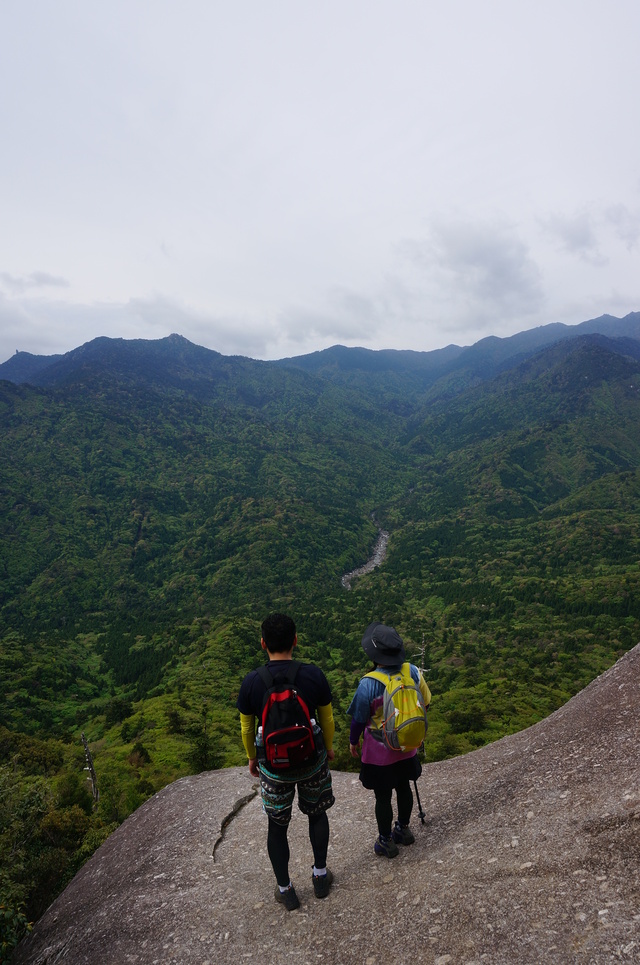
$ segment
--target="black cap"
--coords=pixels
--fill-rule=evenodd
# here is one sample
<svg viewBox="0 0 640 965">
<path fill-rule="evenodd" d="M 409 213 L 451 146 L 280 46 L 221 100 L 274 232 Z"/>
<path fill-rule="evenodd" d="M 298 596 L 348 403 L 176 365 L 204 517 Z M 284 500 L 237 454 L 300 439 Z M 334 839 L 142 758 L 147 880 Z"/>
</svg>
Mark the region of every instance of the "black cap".
<svg viewBox="0 0 640 965">
<path fill-rule="evenodd" d="M 384 666 L 396 666 L 405 662 L 405 651 L 402 639 L 395 629 L 374 621 L 366 629 L 361 644 L 364 651 L 375 663 Z"/>
</svg>

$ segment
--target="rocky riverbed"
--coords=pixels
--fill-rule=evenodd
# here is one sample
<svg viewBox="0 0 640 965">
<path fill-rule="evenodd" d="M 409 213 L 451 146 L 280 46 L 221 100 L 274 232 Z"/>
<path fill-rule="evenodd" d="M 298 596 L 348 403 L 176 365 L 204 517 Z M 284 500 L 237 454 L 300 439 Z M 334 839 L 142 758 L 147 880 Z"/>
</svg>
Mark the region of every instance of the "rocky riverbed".
<svg viewBox="0 0 640 965">
<path fill-rule="evenodd" d="M 350 572 L 343 575 L 341 580 L 342 586 L 347 589 L 351 589 L 351 582 L 357 578 L 370 572 L 384 561 L 386 555 L 389 536 L 389 532 L 380 529 L 373 553 L 371 557 L 366 563 Z"/>
</svg>

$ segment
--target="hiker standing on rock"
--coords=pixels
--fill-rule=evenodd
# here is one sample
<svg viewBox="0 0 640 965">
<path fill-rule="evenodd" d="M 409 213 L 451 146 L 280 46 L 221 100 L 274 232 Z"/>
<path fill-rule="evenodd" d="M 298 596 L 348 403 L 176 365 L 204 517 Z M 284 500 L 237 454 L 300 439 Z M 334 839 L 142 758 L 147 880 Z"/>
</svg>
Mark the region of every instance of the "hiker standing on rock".
<svg viewBox="0 0 640 965">
<path fill-rule="evenodd" d="M 415 840 L 409 824 L 414 801 L 410 782 L 420 776 L 422 769 L 417 753 L 426 733 L 426 712 L 432 696 L 420 670 L 406 661 L 404 644 L 396 630 L 375 621 L 367 627 L 361 643 L 363 650 L 374 661 L 374 669 L 362 678 L 347 712 L 352 719 L 350 729 L 350 751 L 353 758 L 361 757 L 360 781 L 365 788 L 373 790 L 375 795 L 375 813 L 379 835 L 373 847 L 377 855 L 392 858 L 399 854 L 398 844 L 411 845 Z M 393 825 L 392 793 L 395 789 L 397 798 L 397 819 Z M 390 696 L 398 683 L 397 696 Z M 361 756 L 360 738 L 364 733 Z"/>
<path fill-rule="evenodd" d="M 296 625 L 288 615 L 274 613 L 262 623 L 261 645 L 269 657 L 266 665 L 247 674 L 242 682 L 237 702 L 240 713 L 242 740 L 249 759 L 249 772 L 260 779 L 263 808 L 268 818 L 267 850 L 277 882 L 274 897 L 290 911 L 298 908 L 300 903 L 290 878 L 288 865 L 290 854 L 287 835 L 296 788 L 300 810 L 309 817 L 309 834 L 314 856 L 312 879 L 315 897 L 323 898 L 328 895 L 334 877 L 326 865 L 329 837 L 328 810 L 335 802 L 328 761 L 334 758 L 333 744 L 334 726 L 330 687 L 324 673 L 315 665 L 293 660 L 293 651 L 297 644 Z M 256 717 L 259 727 L 256 734 Z"/>
</svg>

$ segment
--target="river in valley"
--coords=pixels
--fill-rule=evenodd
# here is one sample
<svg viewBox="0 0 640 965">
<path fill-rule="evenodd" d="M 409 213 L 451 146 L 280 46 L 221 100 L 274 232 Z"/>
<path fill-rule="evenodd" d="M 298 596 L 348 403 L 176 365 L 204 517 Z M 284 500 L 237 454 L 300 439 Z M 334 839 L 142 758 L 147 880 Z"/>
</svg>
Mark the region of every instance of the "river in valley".
<svg viewBox="0 0 640 965">
<path fill-rule="evenodd" d="M 373 553 L 371 557 L 366 563 L 350 572 L 343 575 L 341 581 L 343 587 L 350 590 L 352 581 L 361 576 L 370 572 L 384 561 L 386 555 L 389 536 L 389 532 L 380 529 Z"/>
</svg>

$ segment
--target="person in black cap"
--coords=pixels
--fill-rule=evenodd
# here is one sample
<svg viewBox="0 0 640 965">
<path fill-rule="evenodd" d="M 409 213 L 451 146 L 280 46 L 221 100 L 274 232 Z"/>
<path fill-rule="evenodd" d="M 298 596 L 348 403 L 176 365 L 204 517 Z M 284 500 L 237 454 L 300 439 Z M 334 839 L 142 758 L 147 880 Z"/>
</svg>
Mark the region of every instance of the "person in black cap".
<svg viewBox="0 0 640 965">
<path fill-rule="evenodd" d="M 392 858 L 399 854 L 398 844 L 411 845 L 415 839 L 409 827 L 410 816 L 413 808 L 413 795 L 410 782 L 420 776 L 422 769 L 416 750 L 394 750 L 371 735 L 377 729 L 386 685 L 380 680 L 365 675 L 361 680 L 347 712 L 352 719 L 350 729 L 350 751 L 352 756 L 361 759 L 360 780 L 364 787 L 373 790 L 375 795 L 375 813 L 379 835 L 374 845 L 376 855 Z M 373 660 L 375 668 L 391 674 L 398 671 L 406 661 L 403 640 L 394 628 L 375 622 L 367 627 L 362 640 L 363 651 Z M 426 709 L 431 699 L 431 694 L 420 670 L 410 663 L 411 677 L 420 690 Z M 397 819 L 392 827 L 393 818 L 392 795 L 394 789 L 397 797 Z M 363 734 L 362 753 L 360 751 L 360 739 Z"/>
</svg>

